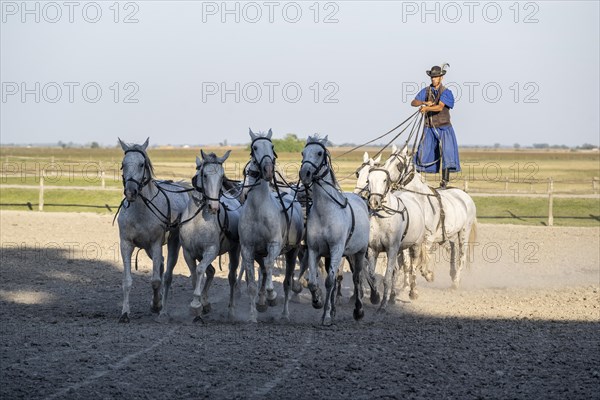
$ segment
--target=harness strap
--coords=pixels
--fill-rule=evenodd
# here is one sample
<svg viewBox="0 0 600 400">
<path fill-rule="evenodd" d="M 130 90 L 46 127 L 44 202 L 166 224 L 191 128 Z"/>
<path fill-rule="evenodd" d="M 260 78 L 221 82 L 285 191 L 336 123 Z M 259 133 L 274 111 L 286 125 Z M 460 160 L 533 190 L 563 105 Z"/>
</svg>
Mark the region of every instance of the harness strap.
<svg viewBox="0 0 600 400">
<path fill-rule="evenodd" d="M 355 215 L 352 207 L 350 203 L 347 200 L 347 205 L 349 206 L 351 214 L 351 228 L 349 232 L 348 236 L 346 240 L 344 248 L 348 245 L 349 242 L 353 235 L 355 228 Z"/>
</svg>

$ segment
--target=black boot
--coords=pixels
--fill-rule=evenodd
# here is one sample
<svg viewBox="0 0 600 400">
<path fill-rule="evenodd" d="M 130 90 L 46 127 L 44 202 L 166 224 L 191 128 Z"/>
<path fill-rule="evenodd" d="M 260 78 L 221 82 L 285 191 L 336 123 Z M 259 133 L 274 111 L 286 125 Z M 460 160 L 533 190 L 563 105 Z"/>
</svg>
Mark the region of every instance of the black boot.
<svg viewBox="0 0 600 400">
<path fill-rule="evenodd" d="M 449 169 L 443 169 L 442 172 L 442 179 L 440 183 L 440 187 L 442 188 L 446 188 L 450 178 L 449 177 Z"/>
</svg>

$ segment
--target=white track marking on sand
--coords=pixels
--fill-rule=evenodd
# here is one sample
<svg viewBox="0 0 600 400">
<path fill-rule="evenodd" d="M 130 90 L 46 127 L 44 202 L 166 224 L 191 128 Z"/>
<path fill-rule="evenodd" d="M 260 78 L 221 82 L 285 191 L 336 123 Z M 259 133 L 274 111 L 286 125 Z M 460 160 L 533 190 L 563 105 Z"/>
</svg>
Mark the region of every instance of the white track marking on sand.
<svg viewBox="0 0 600 400">
<path fill-rule="evenodd" d="M 94 374 L 81 382 L 70 385 L 45 398 L 48 399 L 52 399 L 66 395 L 71 390 L 76 390 L 84 386 L 88 385 L 110 373 L 122 368 L 139 356 L 152 350 L 162 344 L 166 340 L 172 336 L 172 334 L 179 328 L 173 328 L 161 339 L 152 345 L 135 353 L 125 356 L 117 362 L 108 366 L 107 368 Z"/>
<path fill-rule="evenodd" d="M 253 396 L 260 398 L 265 396 L 281 382 L 298 364 L 300 360 L 307 350 L 313 341 L 314 330 L 310 330 L 310 334 L 308 335 L 303 347 L 301 353 L 297 355 L 294 359 L 289 360 L 289 363 L 279 370 L 278 373 L 274 374 L 272 379 L 268 381 L 261 387 L 254 391 Z"/>
</svg>

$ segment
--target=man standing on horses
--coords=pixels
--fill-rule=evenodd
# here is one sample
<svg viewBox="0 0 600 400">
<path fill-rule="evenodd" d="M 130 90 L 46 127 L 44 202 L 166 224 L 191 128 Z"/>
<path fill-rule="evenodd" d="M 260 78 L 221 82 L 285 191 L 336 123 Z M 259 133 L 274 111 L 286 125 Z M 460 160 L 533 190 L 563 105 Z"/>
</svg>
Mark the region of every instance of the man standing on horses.
<svg viewBox="0 0 600 400">
<path fill-rule="evenodd" d="M 415 164 L 419 172 L 438 173 L 441 165 L 442 175 L 441 187 L 445 188 L 449 180 L 449 172 L 460 172 L 458 148 L 455 133 L 451 124 L 449 111 L 454 105 L 454 97 L 451 91 L 441 84 L 443 77 L 446 73 L 445 68 L 448 64 L 443 64 L 442 67 L 434 66 L 425 73 L 431 78 L 431 85 L 422 89 L 411 103 L 412 107 L 421 107 L 420 111 L 425 117 L 425 128 L 415 158 Z"/>
</svg>

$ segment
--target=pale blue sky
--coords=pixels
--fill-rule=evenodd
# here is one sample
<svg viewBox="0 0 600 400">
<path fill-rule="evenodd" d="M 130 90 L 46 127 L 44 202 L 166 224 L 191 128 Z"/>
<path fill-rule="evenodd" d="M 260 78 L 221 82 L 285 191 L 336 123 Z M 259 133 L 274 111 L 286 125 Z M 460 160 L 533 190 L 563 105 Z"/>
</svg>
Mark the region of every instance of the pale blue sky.
<svg viewBox="0 0 600 400">
<path fill-rule="evenodd" d="M 375 2 L 353 1 L 321 2 L 227 2 L 230 13 L 224 13 L 222 2 L 162 1 L 108 2 L 77 2 L 71 10 L 61 2 L 26 2 L 32 13 L 24 13 L 21 1 L 2 1 L 0 69 L 2 91 L 0 123 L 2 144 L 17 143 L 96 142 L 113 145 L 117 137 L 139 143 L 149 136 L 152 144 L 180 144 L 247 143 L 249 126 L 256 131 L 272 128 L 276 138 L 292 132 L 304 137 L 317 132 L 327 134 L 333 143 L 363 142 L 383 133 L 415 111 L 409 104 L 416 86 L 430 83 L 424 71 L 444 62 L 451 64 L 444 81 L 458 98 L 451 116 L 460 145 L 567 144 L 599 143 L 599 2 L 595 1 L 477 2 Z M 97 87 L 103 94 L 93 103 Z M 294 103 L 298 87 L 303 94 Z M 127 95 L 138 103 L 125 103 Z M 81 91 L 87 83 L 87 98 Z M 222 89 L 230 90 L 222 100 Z M 138 22 L 123 23 L 127 17 Z M 74 92 L 70 103 L 69 88 Z"/>
</svg>

